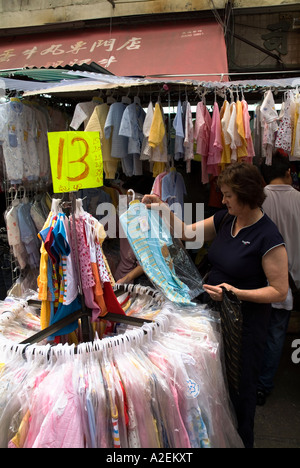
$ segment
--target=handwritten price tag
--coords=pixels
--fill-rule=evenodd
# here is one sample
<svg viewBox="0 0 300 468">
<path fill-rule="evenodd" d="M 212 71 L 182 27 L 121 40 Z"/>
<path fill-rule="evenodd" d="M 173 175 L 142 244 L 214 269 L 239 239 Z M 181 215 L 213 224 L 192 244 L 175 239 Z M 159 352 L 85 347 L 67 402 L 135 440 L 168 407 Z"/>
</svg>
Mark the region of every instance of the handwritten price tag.
<svg viewBox="0 0 300 468">
<path fill-rule="evenodd" d="M 103 162 L 99 132 L 79 132 L 67 131 L 65 132 L 48 132 L 48 142 L 50 157 L 53 187 L 54 193 L 77 191 L 84 188 L 93 188 L 103 186 Z"/>
</svg>

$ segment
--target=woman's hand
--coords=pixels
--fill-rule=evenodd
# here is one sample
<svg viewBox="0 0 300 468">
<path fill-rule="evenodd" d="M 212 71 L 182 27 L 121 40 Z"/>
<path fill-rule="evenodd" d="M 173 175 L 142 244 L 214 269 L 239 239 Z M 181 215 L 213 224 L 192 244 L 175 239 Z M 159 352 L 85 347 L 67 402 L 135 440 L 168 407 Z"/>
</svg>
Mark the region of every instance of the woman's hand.
<svg viewBox="0 0 300 468">
<path fill-rule="evenodd" d="M 118 284 L 127 284 L 131 282 L 131 279 L 129 274 L 126 275 L 122 278 L 121 278 L 115 282 Z"/>
<path fill-rule="evenodd" d="M 158 206 L 163 203 L 159 196 L 158 196 L 154 194 L 148 194 L 150 195 L 145 195 L 142 200 L 142 204 L 143 202 L 145 204 L 147 208 L 149 208 L 153 205 L 158 205 Z"/>
<path fill-rule="evenodd" d="M 229 291 L 233 292 L 237 297 L 238 295 L 238 289 L 226 283 L 225 283 L 220 284 L 215 286 L 206 284 L 203 285 L 204 290 L 209 294 L 212 300 L 217 301 L 222 301 L 223 299 L 223 292 L 222 288 L 224 288 Z"/>
<path fill-rule="evenodd" d="M 129 284 L 144 273 L 144 272 L 143 268 L 139 265 L 138 264 L 135 268 L 128 273 L 122 278 L 121 278 L 115 283 L 122 284 Z"/>
</svg>

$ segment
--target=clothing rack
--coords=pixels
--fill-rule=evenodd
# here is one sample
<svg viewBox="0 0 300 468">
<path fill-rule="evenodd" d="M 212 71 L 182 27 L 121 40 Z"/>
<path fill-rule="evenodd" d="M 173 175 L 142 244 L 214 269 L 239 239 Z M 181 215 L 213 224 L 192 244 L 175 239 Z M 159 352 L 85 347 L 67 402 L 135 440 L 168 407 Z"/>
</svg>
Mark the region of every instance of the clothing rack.
<svg viewBox="0 0 300 468">
<path fill-rule="evenodd" d="M 28 345 L 40 342 L 41 341 L 50 336 L 57 331 L 63 329 L 63 328 L 77 320 L 81 320 L 82 324 L 82 328 L 85 323 L 88 323 L 90 329 L 90 323 L 89 319 L 91 316 L 91 311 L 87 310 L 79 310 L 73 313 L 41 331 L 27 338 L 18 344 L 28 344 Z M 152 323 L 152 321 L 144 319 L 111 313 L 107 313 L 102 319 L 105 320 L 122 323 L 135 326 L 142 326 L 146 323 Z M 93 341 L 93 337 L 89 340 L 85 339 L 84 332 L 83 335 L 83 342 Z"/>
<path fill-rule="evenodd" d="M 116 283 L 114 287 L 115 290 L 118 291 L 124 292 L 128 291 L 130 293 L 136 294 L 147 295 L 152 296 L 156 301 L 161 302 L 165 301 L 165 299 L 163 295 L 157 290 L 148 286 L 145 286 L 137 284 L 126 284 Z M 118 296 L 118 293 L 115 294 Z"/>
<path fill-rule="evenodd" d="M 69 192 L 69 201 L 61 201 L 62 206 L 65 208 L 70 208 L 73 219 L 74 236 L 76 248 L 75 257 L 76 263 L 76 267 L 78 274 L 81 305 L 81 309 L 73 313 L 51 325 L 21 342 L 20 344 L 33 344 L 41 341 L 67 326 L 76 321 L 81 320 L 82 334 L 83 342 L 89 342 L 93 341 L 93 333 L 90 320 L 92 314 L 85 304 L 82 291 L 82 285 L 80 277 L 80 273 L 78 253 L 77 242 L 77 235 L 75 225 L 76 198 L 74 192 Z M 142 326 L 146 323 L 152 323 L 152 320 L 148 320 L 141 318 L 117 314 L 108 312 L 102 319 L 134 326 Z M 114 289 L 125 291 L 151 295 L 158 300 L 159 293 L 153 289 L 137 285 L 116 284 Z M 39 305 L 40 301 L 29 301 L 29 305 Z"/>
</svg>

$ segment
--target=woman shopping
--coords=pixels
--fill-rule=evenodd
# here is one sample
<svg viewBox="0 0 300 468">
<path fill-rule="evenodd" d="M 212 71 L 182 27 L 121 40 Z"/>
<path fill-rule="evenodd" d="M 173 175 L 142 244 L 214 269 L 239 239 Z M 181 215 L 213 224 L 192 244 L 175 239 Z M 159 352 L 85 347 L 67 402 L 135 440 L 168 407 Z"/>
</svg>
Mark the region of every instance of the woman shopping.
<svg viewBox="0 0 300 468">
<path fill-rule="evenodd" d="M 213 301 L 223 301 L 223 287 L 235 294 L 241 302 L 243 320 L 242 343 L 242 366 L 239 392 L 229 388 L 230 395 L 237 417 L 239 433 L 246 448 L 252 448 L 254 443 L 254 420 L 256 404 L 256 391 L 271 310 L 271 303 L 285 300 L 288 290 L 288 265 L 287 254 L 283 239 L 276 226 L 264 212 L 261 207 L 265 198 L 262 179 L 258 169 L 252 165 L 242 162 L 232 164 L 219 175 L 218 184 L 223 195 L 223 203 L 227 209 L 218 211 L 214 216 L 190 225 L 185 224 L 171 213 L 167 205 L 154 195 L 147 195 L 142 199 L 148 208 L 160 210 L 165 220 L 169 221 L 174 234 L 184 240 L 192 241 L 199 230 L 204 229 L 204 241 L 212 241 L 209 251 L 209 261 L 212 266 L 207 282 L 202 286 Z"/>
</svg>

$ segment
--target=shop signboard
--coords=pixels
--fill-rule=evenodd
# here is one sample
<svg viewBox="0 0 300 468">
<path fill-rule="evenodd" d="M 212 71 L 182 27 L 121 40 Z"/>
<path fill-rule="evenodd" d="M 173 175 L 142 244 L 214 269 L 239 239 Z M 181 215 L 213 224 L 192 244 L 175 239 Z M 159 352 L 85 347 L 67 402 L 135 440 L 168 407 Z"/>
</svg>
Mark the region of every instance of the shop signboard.
<svg viewBox="0 0 300 468">
<path fill-rule="evenodd" d="M 226 46 L 222 27 L 214 21 L 204 20 L 192 20 L 152 24 L 140 25 L 126 24 L 126 27 L 100 28 L 28 35 L 2 38 L 0 46 L 0 69 L 41 68 L 73 66 L 92 63 L 93 62 L 117 76 L 155 76 L 163 74 L 172 75 L 174 80 L 179 76 L 188 77 L 189 75 L 200 74 L 199 79 L 204 79 L 206 74 L 209 80 L 220 80 L 220 73 L 228 74 Z"/>
</svg>

